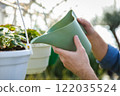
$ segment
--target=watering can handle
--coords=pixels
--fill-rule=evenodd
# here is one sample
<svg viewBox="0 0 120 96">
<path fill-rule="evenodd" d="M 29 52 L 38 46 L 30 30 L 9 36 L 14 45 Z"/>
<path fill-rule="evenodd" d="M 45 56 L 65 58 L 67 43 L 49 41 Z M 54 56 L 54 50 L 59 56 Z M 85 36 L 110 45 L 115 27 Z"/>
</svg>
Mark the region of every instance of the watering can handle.
<svg viewBox="0 0 120 96">
<path fill-rule="evenodd" d="M 87 33 L 83 26 L 77 21 L 81 28 L 86 35 Z M 75 18 L 77 20 L 77 17 L 75 13 L 73 12 L 72 14 Z"/>
<path fill-rule="evenodd" d="M 32 48 L 30 44 L 29 43 L 28 35 L 27 32 L 25 24 L 21 10 L 19 0 L 17 0 L 17 3 L 21 17 L 23 24 L 24 28 L 27 41 L 26 49 L 28 50 L 29 48 L 31 51 L 32 53 Z"/>
<path fill-rule="evenodd" d="M 78 22 L 84 33 L 87 34 L 87 33 L 83 26 Z"/>
</svg>

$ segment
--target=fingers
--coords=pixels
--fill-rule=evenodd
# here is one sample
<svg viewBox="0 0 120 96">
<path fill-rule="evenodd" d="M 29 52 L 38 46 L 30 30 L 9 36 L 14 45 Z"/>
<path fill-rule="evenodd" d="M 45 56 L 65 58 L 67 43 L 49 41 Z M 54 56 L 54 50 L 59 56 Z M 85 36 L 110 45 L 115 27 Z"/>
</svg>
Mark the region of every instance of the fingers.
<svg viewBox="0 0 120 96">
<path fill-rule="evenodd" d="M 90 24 L 87 20 L 80 18 L 77 19 L 79 23 L 83 25 L 85 27 L 90 26 Z"/>
<path fill-rule="evenodd" d="M 69 54 L 69 51 L 58 48 L 57 48 L 53 46 L 52 46 L 55 53 L 59 54 L 60 55 L 65 56 Z"/>
<path fill-rule="evenodd" d="M 63 62 L 65 61 L 64 57 L 61 55 L 59 55 L 60 60 Z"/>
<path fill-rule="evenodd" d="M 83 47 L 77 35 L 75 35 L 74 38 L 74 42 L 77 49 L 78 52 L 82 47 L 83 49 Z"/>
<path fill-rule="evenodd" d="M 94 32 L 95 34 L 95 31 L 93 27 L 87 20 L 80 18 L 77 19 L 78 21 L 84 28 L 87 32 L 86 36 L 87 35 L 89 35 L 89 36 L 93 34 Z"/>
</svg>

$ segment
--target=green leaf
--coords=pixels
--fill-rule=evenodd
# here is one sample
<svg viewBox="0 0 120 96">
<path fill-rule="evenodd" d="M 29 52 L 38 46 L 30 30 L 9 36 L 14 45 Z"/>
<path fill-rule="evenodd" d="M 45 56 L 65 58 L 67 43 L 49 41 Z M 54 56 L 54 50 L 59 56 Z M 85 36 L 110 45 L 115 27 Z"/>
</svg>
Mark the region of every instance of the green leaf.
<svg viewBox="0 0 120 96">
<path fill-rule="evenodd" d="M 3 31 L 3 28 L 0 28 L 0 31 Z"/>
<path fill-rule="evenodd" d="M 15 31 L 16 28 L 12 26 L 8 29 L 11 31 Z"/>
<path fill-rule="evenodd" d="M 25 44 L 21 42 L 19 42 L 17 43 L 23 47 L 25 47 Z"/>
<path fill-rule="evenodd" d="M 16 45 L 17 47 L 18 44 L 13 40 L 11 40 L 11 44 Z"/>
</svg>

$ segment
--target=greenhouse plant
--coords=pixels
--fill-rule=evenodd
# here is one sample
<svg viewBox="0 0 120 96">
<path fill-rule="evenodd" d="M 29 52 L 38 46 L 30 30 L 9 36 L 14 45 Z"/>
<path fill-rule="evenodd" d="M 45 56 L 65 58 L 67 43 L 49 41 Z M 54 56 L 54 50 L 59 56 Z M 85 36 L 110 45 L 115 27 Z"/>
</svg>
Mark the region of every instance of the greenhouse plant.
<svg viewBox="0 0 120 96">
<path fill-rule="evenodd" d="M 26 49 L 26 38 L 24 36 L 20 35 L 20 31 L 21 31 L 20 27 L 19 27 L 12 25 L 8 24 L 6 25 L 0 25 L 0 79 L 3 80 L 21 80 L 25 79 L 27 68 L 28 61 L 31 53 L 31 51 Z"/>
</svg>

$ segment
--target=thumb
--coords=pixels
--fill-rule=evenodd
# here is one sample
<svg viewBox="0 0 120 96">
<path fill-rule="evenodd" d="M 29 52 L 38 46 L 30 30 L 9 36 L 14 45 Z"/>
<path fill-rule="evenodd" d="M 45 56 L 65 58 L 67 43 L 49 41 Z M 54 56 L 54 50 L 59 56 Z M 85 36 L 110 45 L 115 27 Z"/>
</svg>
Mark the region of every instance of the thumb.
<svg viewBox="0 0 120 96">
<path fill-rule="evenodd" d="M 74 36 L 74 41 L 76 48 L 77 52 L 79 50 L 81 50 L 82 47 L 83 49 L 83 47 L 77 35 Z"/>
</svg>

